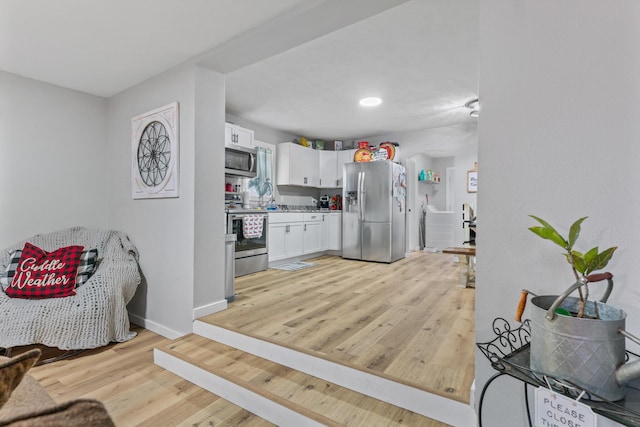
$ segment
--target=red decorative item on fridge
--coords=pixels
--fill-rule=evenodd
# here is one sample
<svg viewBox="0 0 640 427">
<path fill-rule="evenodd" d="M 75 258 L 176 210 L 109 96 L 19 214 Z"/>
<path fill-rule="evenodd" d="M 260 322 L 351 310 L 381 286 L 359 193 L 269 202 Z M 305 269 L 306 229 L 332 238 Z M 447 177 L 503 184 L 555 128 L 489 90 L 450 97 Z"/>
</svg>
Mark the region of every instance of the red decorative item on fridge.
<svg viewBox="0 0 640 427">
<path fill-rule="evenodd" d="M 368 148 L 360 148 L 355 152 L 354 157 L 354 162 L 368 162 L 372 160 L 373 154 Z"/>
<path fill-rule="evenodd" d="M 379 145 L 380 149 L 384 149 L 388 152 L 388 156 L 386 157 L 390 160 L 393 160 L 395 156 L 396 148 L 394 144 L 390 142 L 384 142 Z"/>
</svg>

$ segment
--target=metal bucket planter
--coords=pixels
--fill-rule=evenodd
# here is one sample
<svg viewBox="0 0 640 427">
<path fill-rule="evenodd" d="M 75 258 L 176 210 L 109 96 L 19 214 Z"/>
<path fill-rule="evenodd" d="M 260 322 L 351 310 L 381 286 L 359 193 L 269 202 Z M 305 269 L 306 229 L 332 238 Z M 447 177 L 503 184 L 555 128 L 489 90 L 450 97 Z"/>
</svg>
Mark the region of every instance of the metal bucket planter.
<svg viewBox="0 0 640 427">
<path fill-rule="evenodd" d="M 609 285 L 604 297 L 600 302 L 589 301 L 585 309 L 585 318 L 580 318 L 556 314 L 556 308 L 563 308 L 572 313 L 577 313 L 579 309 L 579 299 L 567 296 L 584 283 L 579 281 L 560 296 L 535 296 L 531 301 L 534 306 L 531 316 L 531 325 L 530 366 L 533 371 L 551 376 L 559 380 L 566 380 L 587 391 L 593 400 L 603 400 L 616 401 L 625 398 L 625 383 L 640 377 L 640 361 L 625 364 L 625 336 L 636 342 L 640 341 L 625 331 L 626 313 L 605 303 L 612 286 L 612 280 L 608 278 Z"/>
</svg>

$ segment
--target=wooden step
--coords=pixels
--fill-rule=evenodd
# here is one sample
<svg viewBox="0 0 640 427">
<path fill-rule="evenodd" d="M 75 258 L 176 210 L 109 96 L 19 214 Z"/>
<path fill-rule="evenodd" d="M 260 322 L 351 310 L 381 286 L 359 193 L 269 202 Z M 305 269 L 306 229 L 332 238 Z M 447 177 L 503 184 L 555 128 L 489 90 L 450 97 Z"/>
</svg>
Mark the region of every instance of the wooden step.
<svg viewBox="0 0 640 427">
<path fill-rule="evenodd" d="M 155 360 L 157 364 L 277 425 L 285 426 L 289 425 L 364 426 L 384 425 L 388 426 L 403 425 L 433 427 L 448 426 L 443 423 L 367 396 L 332 383 L 194 334 L 190 334 L 155 349 Z"/>
<path fill-rule="evenodd" d="M 198 335 L 269 360 L 349 389 L 441 422 L 459 427 L 476 426 L 476 418 L 472 406 L 432 393 L 368 372 L 312 354 L 299 349 L 295 349 L 232 330 L 227 329 L 208 323 L 196 319 L 192 330 Z"/>
</svg>

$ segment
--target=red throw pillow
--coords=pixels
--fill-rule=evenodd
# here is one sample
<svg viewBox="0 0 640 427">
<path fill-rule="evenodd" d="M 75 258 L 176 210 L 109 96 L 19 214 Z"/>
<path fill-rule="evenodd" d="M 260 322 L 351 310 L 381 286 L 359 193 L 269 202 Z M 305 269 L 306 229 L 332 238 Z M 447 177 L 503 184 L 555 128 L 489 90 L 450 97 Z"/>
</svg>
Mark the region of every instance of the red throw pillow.
<svg viewBox="0 0 640 427">
<path fill-rule="evenodd" d="M 5 292 L 9 297 L 26 298 L 47 298 L 64 297 L 75 295 L 75 287 L 77 271 L 83 246 L 71 246 L 60 248 L 52 252 L 47 252 L 29 243 L 25 243 L 13 280 Z"/>
</svg>

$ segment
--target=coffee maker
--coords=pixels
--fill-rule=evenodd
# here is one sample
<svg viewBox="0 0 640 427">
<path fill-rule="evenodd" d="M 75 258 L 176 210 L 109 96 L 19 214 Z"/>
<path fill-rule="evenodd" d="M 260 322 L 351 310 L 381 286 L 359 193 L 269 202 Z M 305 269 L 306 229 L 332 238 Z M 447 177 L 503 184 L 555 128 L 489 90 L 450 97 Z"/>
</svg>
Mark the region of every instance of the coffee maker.
<svg viewBox="0 0 640 427">
<path fill-rule="evenodd" d="M 329 196 L 325 195 L 324 195 L 320 197 L 319 207 L 323 212 L 324 210 L 328 211 L 330 208 L 330 200 Z"/>
</svg>

